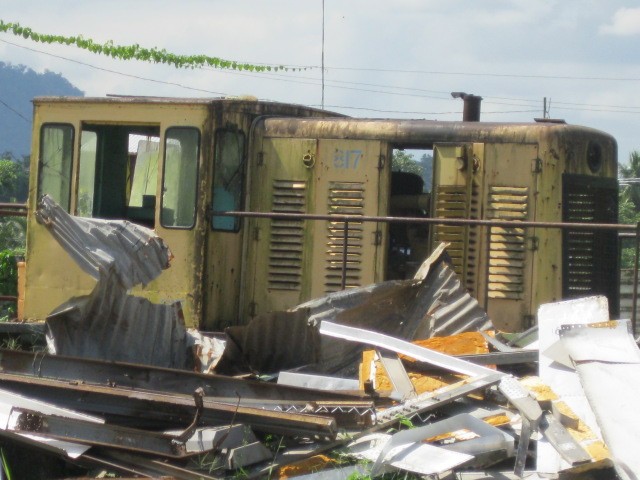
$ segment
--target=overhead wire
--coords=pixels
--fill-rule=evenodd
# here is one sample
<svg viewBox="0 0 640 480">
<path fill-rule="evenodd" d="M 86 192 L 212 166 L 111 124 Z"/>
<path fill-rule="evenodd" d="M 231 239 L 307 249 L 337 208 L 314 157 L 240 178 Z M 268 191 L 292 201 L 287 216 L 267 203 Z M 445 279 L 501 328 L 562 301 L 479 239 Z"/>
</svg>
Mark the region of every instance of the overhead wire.
<svg viewBox="0 0 640 480">
<path fill-rule="evenodd" d="M 407 87 L 338 80 L 324 80 L 334 88 L 371 93 L 422 98 L 444 101 L 450 101 L 450 92 L 430 90 L 411 87 Z M 1 42 L 17 47 L 109 73 L 139 80 L 151 82 L 214 95 L 228 96 L 228 93 L 190 86 L 185 84 L 141 76 L 101 67 L 77 60 L 21 45 L 0 38 Z M 614 113 L 640 113 L 640 107 L 584 104 L 579 103 L 555 101 L 554 108 L 561 110 L 592 111 Z M 201 68 L 234 75 L 267 78 L 273 80 L 312 85 L 321 85 L 316 78 L 310 77 L 287 75 L 272 73 L 252 73 L 213 69 L 208 67 Z M 486 104 L 501 105 L 519 107 L 530 107 L 540 102 L 536 99 L 483 96 Z M 347 67 L 325 67 L 329 70 L 352 70 L 436 74 L 442 73 L 459 74 L 473 74 L 469 72 L 445 72 L 414 70 L 363 69 Z M 579 77 L 532 75 L 490 74 L 476 74 L 480 75 L 528 77 L 532 78 L 595 79 L 606 80 L 606 77 Z M 370 108 L 358 107 L 335 106 L 331 108 L 347 108 L 387 113 L 432 114 L 437 113 L 387 110 L 378 110 Z M 344 85 L 360 85 L 422 93 L 406 93 L 394 91 L 364 88 L 350 87 Z M 496 111 L 495 113 L 513 113 L 534 112 L 539 110 L 522 110 Z M 492 100 L 506 100 L 504 103 Z M 437 95 L 427 95 L 423 93 L 433 93 Z M 611 78 L 610 80 L 624 80 Z M 485 113 L 494 113 L 487 111 Z"/>
<path fill-rule="evenodd" d="M 2 105 L 12 112 L 20 117 L 24 120 L 29 123 L 31 123 L 31 121 L 19 112 L 6 103 L 1 99 L 0 100 L 0 104 Z"/>
<path fill-rule="evenodd" d="M 325 105 L 326 108 L 334 108 L 369 111 L 381 113 L 413 114 L 422 115 L 460 115 L 461 111 L 430 112 L 418 111 L 409 111 L 389 110 L 377 109 L 366 107 L 360 107 L 337 105 Z M 482 114 L 497 114 L 520 113 L 530 113 L 539 111 L 537 108 L 536 110 L 496 111 L 483 111 Z M 319 105 L 313 105 L 312 103 L 311 107 L 319 107 Z"/>
<path fill-rule="evenodd" d="M 130 74 L 101 67 L 77 60 L 31 48 L 1 39 L 0 42 L 12 45 L 13 46 L 60 59 L 98 70 L 122 76 L 150 82 L 180 87 L 185 89 L 218 95 L 227 96 L 228 94 L 205 89 L 187 86 L 176 82 L 171 82 Z"/>
</svg>

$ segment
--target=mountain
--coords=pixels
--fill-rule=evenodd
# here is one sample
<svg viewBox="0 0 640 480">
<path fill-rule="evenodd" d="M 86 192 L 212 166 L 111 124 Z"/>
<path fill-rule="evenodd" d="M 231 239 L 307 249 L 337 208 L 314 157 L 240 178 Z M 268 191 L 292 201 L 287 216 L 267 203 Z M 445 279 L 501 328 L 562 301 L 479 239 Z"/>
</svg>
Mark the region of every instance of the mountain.
<svg viewBox="0 0 640 480">
<path fill-rule="evenodd" d="M 48 71 L 38 73 L 28 67 L 21 65 L 16 66 L 0 61 L 0 153 L 11 152 L 15 158 L 30 154 L 30 145 L 33 107 L 31 101 L 36 96 L 58 95 L 71 96 L 84 96 L 84 92 L 75 87 L 67 80 L 59 74 Z"/>
</svg>

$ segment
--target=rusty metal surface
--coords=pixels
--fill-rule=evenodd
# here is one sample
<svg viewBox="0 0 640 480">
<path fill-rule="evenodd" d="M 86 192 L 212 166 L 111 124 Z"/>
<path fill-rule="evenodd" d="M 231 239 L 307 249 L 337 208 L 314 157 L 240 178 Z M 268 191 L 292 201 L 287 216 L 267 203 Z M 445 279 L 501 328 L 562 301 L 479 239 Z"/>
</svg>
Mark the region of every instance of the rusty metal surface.
<svg viewBox="0 0 640 480">
<path fill-rule="evenodd" d="M 367 396 L 354 393 L 327 391 L 268 383 L 219 375 L 203 374 L 184 370 L 155 367 L 136 364 L 81 358 L 13 350 L 0 350 L 0 369 L 3 373 L 64 380 L 71 382 L 80 381 L 89 384 L 178 393 L 190 395 L 198 388 L 203 388 L 207 397 L 230 397 L 235 404 L 240 397 L 241 403 L 271 403 L 282 405 L 313 401 L 317 402 L 368 401 Z"/>
<path fill-rule="evenodd" d="M 208 473 L 192 469 L 173 463 L 168 462 L 162 459 L 151 458 L 138 454 L 108 449 L 101 449 L 101 450 L 84 455 L 83 458 L 97 465 L 123 472 L 150 478 L 168 478 L 182 480 L 219 480 L 223 478 L 214 476 Z"/>
<path fill-rule="evenodd" d="M 320 117 L 332 117 L 345 118 L 343 114 L 297 104 L 244 99 L 240 98 L 207 97 L 191 98 L 111 95 L 106 97 L 95 97 L 41 96 L 33 98 L 33 103 L 36 108 L 42 105 L 60 103 L 79 106 L 97 104 L 125 105 L 130 104 L 165 105 L 169 106 L 176 105 L 199 106 L 214 106 L 222 109 L 240 111 L 257 115 L 267 115 L 290 116 L 299 118 L 311 116 Z"/>
<path fill-rule="evenodd" d="M 128 388 L 98 386 L 72 382 L 0 373 L 0 381 L 7 390 L 20 393 L 38 399 L 54 402 L 67 408 L 103 415 L 113 423 L 140 428 L 156 425 L 160 421 L 167 425 L 185 426 L 191 423 L 196 411 L 193 398 L 189 395 L 139 391 Z M 256 430 L 293 436 L 306 435 L 333 438 L 337 432 L 335 419 L 331 417 L 299 413 L 285 413 L 253 407 L 240 406 L 230 403 L 221 403 L 204 398 L 201 424 L 212 425 L 228 424 L 234 421 L 252 425 Z"/>
<path fill-rule="evenodd" d="M 330 295 L 322 299 L 309 302 L 300 308 L 310 308 L 310 321 L 315 324 L 325 321 L 335 322 L 342 325 L 371 329 L 406 340 L 424 339 L 435 336 L 448 335 L 464 331 L 483 330 L 491 327 L 491 322 L 474 298 L 470 296 L 449 264 L 446 254 L 442 253 L 438 258 L 427 260 L 432 262 L 428 273 L 423 281 L 409 281 L 385 282 L 369 288 L 349 290 Z M 346 361 L 355 362 L 363 348 L 362 345 L 352 344 L 341 340 L 321 338 L 321 365 L 329 371 L 344 367 Z"/>
<path fill-rule="evenodd" d="M 14 408 L 9 419 L 8 429 L 15 432 L 36 434 L 48 438 L 94 446 L 100 446 L 123 449 L 130 451 L 164 456 L 174 458 L 185 457 L 187 453 L 183 442 L 170 435 L 161 434 L 150 431 L 84 421 L 76 419 L 64 418 L 54 415 L 48 415 L 37 411 L 20 408 Z"/>
<path fill-rule="evenodd" d="M 469 122 L 393 119 L 350 119 L 330 118 L 316 119 L 268 118 L 259 124 L 259 133 L 267 137 L 330 138 L 344 138 L 375 139 L 401 145 L 405 148 L 427 148 L 435 143 L 486 142 L 495 142 L 532 143 L 546 135 L 566 136 L 585 134 L 596 136 L 609 148 L 616 147 L 616 142 L 612 135 L 594 129 L 579 126 L 544 123 L 517 123 Z"/>
<path fill-rule="evenodd" d="M 298 306 L 293 311 L 255 317 L 247 326 L 228 328 L 230 340 L 216 371 L 227 373 L 250 371 L 273 372 L 288 368 L 307 365 L 311 371 L 341 375 L 354 374 L 363 346 L 339 340 L 319 338 L 316 325 L 325 320 L 355 327 L 368 328 L 403 339 L 410 340 L 471 330 L 482 330 L 491 326 L 490 320 L 475 300 L 466 291 L 448 263 L 446 255 L 440 250 L 440 254 L 428 260 L 431 267 L 423 280 L 390 281 L 334 293 Z M 282 335 L 283 328 L 288 335 Z"/>
</svg>

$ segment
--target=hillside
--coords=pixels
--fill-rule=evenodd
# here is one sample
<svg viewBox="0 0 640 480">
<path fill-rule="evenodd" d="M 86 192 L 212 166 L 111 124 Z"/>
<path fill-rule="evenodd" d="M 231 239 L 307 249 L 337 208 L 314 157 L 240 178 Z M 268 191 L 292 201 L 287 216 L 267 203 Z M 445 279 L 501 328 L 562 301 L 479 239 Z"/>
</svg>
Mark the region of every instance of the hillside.
<svg viewBox="0 0 640 480">
<path fill-rule="evenodd" d="M 15 66 L 0 61 L 0 153 L 10 152 L 17 158 L 30 153 L 30 145 L 32 114 L 32 99 L 37 96 L 54 95 L 83 96 L 83 92 L 75 87 L 67 80 L 59 74 L 48 71 L 38 73 L 23 65 Z"/>
</svg>

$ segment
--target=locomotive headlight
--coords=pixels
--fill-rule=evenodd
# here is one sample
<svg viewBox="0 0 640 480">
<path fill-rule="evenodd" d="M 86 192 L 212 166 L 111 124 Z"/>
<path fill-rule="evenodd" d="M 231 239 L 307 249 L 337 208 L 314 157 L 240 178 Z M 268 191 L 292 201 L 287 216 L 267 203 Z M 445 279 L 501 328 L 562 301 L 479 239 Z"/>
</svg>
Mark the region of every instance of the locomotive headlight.
<svg viewBox="0 0 640 480">
<path fill-rule="evenodd" d="M 587 163 L 591 172 L 595 173 L 599 172 L 602 166 L 602 146 L 598 143 L 592 142 L 588 144 L 587 155 Z"/>
</svg>

